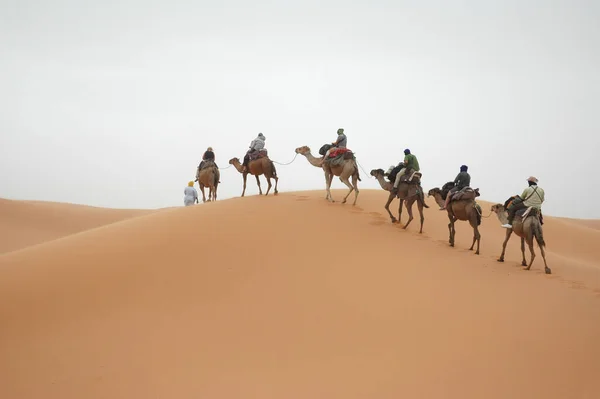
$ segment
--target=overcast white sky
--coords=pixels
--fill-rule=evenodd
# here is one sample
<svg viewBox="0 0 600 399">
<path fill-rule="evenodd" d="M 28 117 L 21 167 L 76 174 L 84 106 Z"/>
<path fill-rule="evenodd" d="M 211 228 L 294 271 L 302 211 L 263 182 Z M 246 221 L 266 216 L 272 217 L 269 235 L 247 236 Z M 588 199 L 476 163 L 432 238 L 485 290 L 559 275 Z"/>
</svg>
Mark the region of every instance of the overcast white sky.
<svg viewBox="0 0 600 399">
<path fill-rule="evenodd" d="M 0 0 L 0 197 L 60 201 L 112 207 L 151 208 L 183 205 L 183 188 L 195 175 L 195 169 L 206 146 L 213 146 L 221 168 L 234 156 L 241 158 L 257 132 L 264 132 L 272 160 L 289 163 L 297 146 L 309 145 L 315 154 L 322 144 L 335 140 L 337 128 L 343 127 L 362 167 L 367 171 L 399 163 L 407 146 L 420 160 L 425 190 L 452 180 L 463 163 L 468 165 L 473 187 L 480 187 L 483 200 L 502 201 L 524 189 L 528 175 L 536 175 L 547 196 L 544 211 L 551 215 L 600 218 L 598 163 L 600 114 L 600 1 L 507 0 L 421 1 L 178 1 Z M 280 191 L 324 189 L 324 174 L 300 156 L 290 166 L 279 166 Z M 220 199 L 241 195 L 242 177 L 232 167 L 221 172 Z M 362 188 L 380 188 L 363 172 Z M 247 194 L 257 194 L 256 182 L 249 178 Z M 333 188 L 345 187 L 336 179 Z"/>
</svg>

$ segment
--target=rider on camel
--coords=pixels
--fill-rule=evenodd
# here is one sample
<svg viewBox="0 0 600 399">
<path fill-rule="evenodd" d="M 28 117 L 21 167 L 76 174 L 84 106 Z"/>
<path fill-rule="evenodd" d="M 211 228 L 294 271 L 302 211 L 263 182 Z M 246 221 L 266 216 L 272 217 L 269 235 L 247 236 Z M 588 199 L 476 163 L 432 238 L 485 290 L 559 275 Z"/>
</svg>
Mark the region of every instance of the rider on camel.
<svg viewBox="0 0 600 399">
<path fill-rule="evenodd" d="M 470 187 L 470 179 L 471 179 L 470 175 L 467 171 L 469 166 L 461 165 L 459 174 L 456 177 L 454 181 L 454 187 L 450 189 L 446 197 L 445 204 L 443 207 L 440 207 L 440 210 L 446 210 L 447 207 L 451 199 L 451 197 L 454 193 L 459 191 L 466 187 Z"/>
<path fill-rule="evenodd" d="M 332 147 L 325 153 L 324 160 L 328 157 L 331 151 L 336 148 L 346 148 L 347 146 L 347 138 L 345 134 L 344 135 L 344 130 L 343 128 L 339 128 L 337 132 L 338 135 L 336 141 L 332 143 L 333 147 Z"/>
<path fill-rule="evenodd" d="M 215 162 L 215 155 L 213 151 L 212 147 L 208 147 L 204 154 L 203 154 L 201 163 L 199 165 L 198 169 L 202 169 L 203 166 L 206 161 L 210 161 L 213 162 L 216 167 L 218 167 Z"/>
<path fill-rule="evenodd" d="M 516 201 L 508 208 L 508 223 L 501 226 L 505 228 L 512 228 L 512 223 L 518 210 L 532 207 L 536 209 L 541 213 L 541 206 L 545 199 L 545 194 L 543 189 L 537 185 L 538 179 L 532 176 L 527 179 L 529 186 L 523 192 L 520 197 L 521 201 L 520 202 Z"/>
<path fill-rule="evenodd" d="M 250 144 L 249 149 L 246 154 L 243 161 L 243 169 L 242 167 L 243 172 L 247 172 L 250 154 L 263 149 L 265 147 L 265 143 L 266 137 L 262 134 L 264 133 L 259 133 L 256 139 L 253 140 Z"/>
<path fill-rule="evenodd" d="M 411 154 L 410 149 L 405 149 L 404 152 L 405 156 L 403 161 L 404 167 L 397 173 L 393 187 L 393 193 L 397 193 L 399 184 L 401 177 L 405 174 L 407 170 L 412 169 L 413 172 L 419 172 L 420 170 L 419 164 L 417 159 L 415 155 Z"/>
</svg>

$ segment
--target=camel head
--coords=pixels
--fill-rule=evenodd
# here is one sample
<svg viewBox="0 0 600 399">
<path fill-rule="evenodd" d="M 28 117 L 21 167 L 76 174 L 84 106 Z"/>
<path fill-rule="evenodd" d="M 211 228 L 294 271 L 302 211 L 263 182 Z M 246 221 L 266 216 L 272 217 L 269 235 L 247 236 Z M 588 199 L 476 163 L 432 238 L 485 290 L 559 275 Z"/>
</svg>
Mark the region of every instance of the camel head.
<svg viewBox="0 0 600 399">
<path fill-rule="evenodd" d="M 309 154 L 311 150 L 310 149 L 308 146 L 303 146 L 295 149 L 295 153 L 298 154 L 304 155 Z"/>
<path fill-rule="evenodd" d="M 442 195 L 442 190 L 439 188 L 438 187 L 430 189 L 427 195 L 428 197 L 433 196 L 436 194 L 438 194 Z"/>
<path fill-rule="evenodd" d="M 383 169 L 374 169 L 370 171 L 370 175 L 376 177 L 380 176 L 384 176 L 384 172 L 385 173 Z"/>
<path fill-rule="evenodd" d="M 230 159 L 228 163 L 233 165 L 235 163 L 240 163 L 239 159 L 237 157 L 233 157 L 235 158 Z"/>
<path fill-rule="evenodd" d="M 501 214 L 501 213 L 505 212 L 505 209 L 503 205 L 501 204 L 495 204 L 491 206 L 491 211 L 497 214 Z"/>
</svg>

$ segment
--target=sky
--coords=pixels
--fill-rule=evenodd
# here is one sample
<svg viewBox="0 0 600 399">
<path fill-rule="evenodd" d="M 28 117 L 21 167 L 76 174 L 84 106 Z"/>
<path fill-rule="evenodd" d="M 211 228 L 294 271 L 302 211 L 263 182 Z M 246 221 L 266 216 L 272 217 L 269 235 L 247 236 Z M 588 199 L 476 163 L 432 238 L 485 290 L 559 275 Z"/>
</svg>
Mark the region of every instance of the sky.
<svg viewBox="0 0 600 399">
<path fill-rule="evenodd" d="M 335 141 L 337 129 L 343 127 L 361 168 L 360 189 L 381 189 L 367 172 L 401 162 L 406 147 L 419 158 L 425 191 L 453 180 L 462 164 L 468 164 L 472 187 L 479 187 L 482 200 L 499 202 L 522 192 L 530 175 L 536 176 L 547 197 L 542 209 L 546 215 L 600 219 L 595 197 L 600 195 L 600 179 L 593 161 L 600 148 L 600 2 L 540 0 L 404 1 L 202 1 L 110 0 L 102 2 L 83 0 L 0 0 L 0 197 L 76 203 L 117 208 L 157 208 L 183 205 L 183 191 L 207 147 L 213 146 L 219 166 L 225 168 L 232 157 L 242 158 L 251 140 L 262 131 L 272 160 L 290 165 L 278 165 L 280 192 L 326 188 L 323 173 L 293 151 L 307 144 L 316 154 L 321 145 Z M 222 170 L 219 199 L 241 196 L 242 176 L 232 167 Z M 246 196 L 259 193 L 254 179 L 249 177 Z M 331 188 L 346 187 L 336 178 Z"/>
</svg>

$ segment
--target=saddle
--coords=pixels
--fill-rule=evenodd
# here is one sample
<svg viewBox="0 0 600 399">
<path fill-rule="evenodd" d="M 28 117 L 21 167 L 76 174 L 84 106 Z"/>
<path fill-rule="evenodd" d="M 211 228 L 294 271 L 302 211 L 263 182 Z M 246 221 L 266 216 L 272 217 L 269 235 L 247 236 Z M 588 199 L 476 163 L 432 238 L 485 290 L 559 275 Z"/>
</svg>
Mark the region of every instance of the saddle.
<svg viewBox="0 0 600 399">
<path fill-rule="evenodd" d="M 353 152 L 347 148 L 338 148 L 333 146 L 329 144 L 325 144 L 320 148 L 319 153 L 324 156 L 330 148 L 331 150 L 328 157 L 323 159 L 323 162 L 335 166 L 341 165 L 345 160 L 351 160 L 355 159 Z"/>
<path fill-rule="evenodd" d="M 462 200 L 473 200 L 477 197 L 480 196 L 479 189 L 480 188 L 473 189 L 470 187 L 466 187 L 454 193 L 450 194 L 451 196 L 450 202 Z"/>
<path fill-rule="evenodd" d="M 417 172 L 412 169 L 408 169 L 401 177 L 400 179 L 400 183 L 405 182 L 403 183 L 412 184 L 420 184 L 420 180 L 422 176 L 422 172 Z M 394 178 L 395 180 L 395 175 Z"/>
<path fill-rule="evenodd" d="M 216 164 L 211 160 L 202 160 L 198 167 L 199 172 L 201 170 L 203 170 L 212 167 L 216 167 Z"/>
<path fill-rule="evenodd" d="M 526 208 L 520 209 L 515 212 L 515 217 L 519 218 L 523 221 L 529 216 L 537 216 L 542 226 L 544 224 L 542 211 L 536 208 L 530 206 Z M 523 202 L 522 198 L 517 195 L 509 197 L 504 204 L 504 209 L 508 211 L 513 205 L 518 203 Z"/>
<path fill-rule="evenodd" d="M 263 158 L 268 157 L 268 152 L 266 148 L 264 148 L 259 150 L 251 152 L 249 155 L 249 161 L 252 161 Z"/>
</svg>

